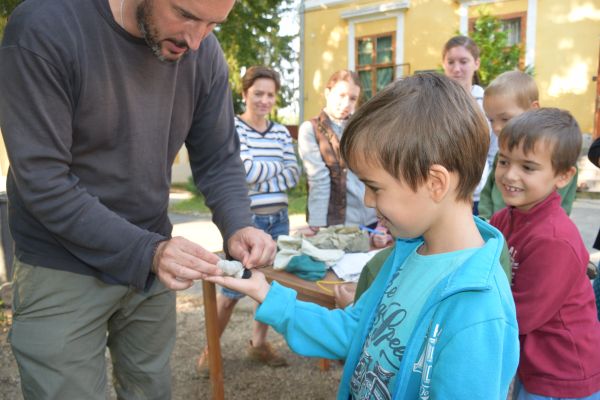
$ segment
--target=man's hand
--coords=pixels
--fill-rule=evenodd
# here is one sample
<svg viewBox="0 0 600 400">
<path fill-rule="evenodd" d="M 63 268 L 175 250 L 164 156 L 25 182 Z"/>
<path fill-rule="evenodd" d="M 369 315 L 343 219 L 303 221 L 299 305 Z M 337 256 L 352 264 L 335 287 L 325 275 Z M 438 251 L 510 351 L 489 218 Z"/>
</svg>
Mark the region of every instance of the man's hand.
<svg viewBox="0 0 600 400">
<path fill-rule="evenodd" d="M 163 284 L 170 289 L 175 290 L 184 290 L 192 286 L 195 280 L 205 278 L 209 275 L 220 275 L 221 271 L 215 264 L 221 259 L 216 255 L 197 244 L 182 237 L 176 237 L 159 243 L 155 252 L 153 260 L 152 270 Z"/>
<path fill-rule="evenodd" d="M 247 269 L 258 267 L 272 265 L 274 260 L 275 255 L 277 248 L 276 244 L 268 234 L 254 227 L 246 227 L 235 232 L 227 241 L 227 246 L 229 254 L 235 259 L 239 260 Z"/>
</svg>

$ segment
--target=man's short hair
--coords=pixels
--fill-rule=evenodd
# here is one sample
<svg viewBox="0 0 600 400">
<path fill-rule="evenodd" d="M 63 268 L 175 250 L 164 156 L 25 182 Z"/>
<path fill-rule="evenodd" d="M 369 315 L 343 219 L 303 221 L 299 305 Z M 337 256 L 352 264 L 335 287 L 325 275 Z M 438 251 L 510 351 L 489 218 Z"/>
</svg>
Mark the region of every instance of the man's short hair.
<svg viewBox="0 0 600 400">
<path fill-rule="evenodd" d="M 528 111 L 510 120 L 499 135 L 499 144 L 501 148 L 506 148 L 510 151 L 514 148 L 521 145 L 525 154 L 532 152 L 538 142 L 545 141 L 552 147 L 551 160 L 555 174 L 566 172 L 572 167 L 576 165 L 582 145 L 582 135 L 578 124 L 574 117 L 567 111 L 556 108 L 541 108 Z"/>
<path fill-rule="evenodd" d="M 353 115 L 344 131 L 340 147 L 342 155 L 352 169 L 360 162 L 381 167 L 391 175 L 408 184 L 414 191 L 429 178 L 429 168 L 435 164 L 443 165 L 448 171 L 458 174 L 459 178 L 456 200 L 471 201 L 473 192 L 481 178 L 489 146 L 489 130 L 486 119 L 475 100 L 456 81 L 436 73 L 422 73 L 393 82 L 368 101 Z"/>
<path fill-rule="evenodd" d="M 492 96 L 511 96 L 520 108 L 524 110 L 528 110 L 534 101 L 539 101 L 539 95 L 538 88 L 534 79 L 529 75 L 520 71 L 509 71 L 501 74 L 494 79 L 487 87 L 484 94 L 485 97 Z"/>
</svg>

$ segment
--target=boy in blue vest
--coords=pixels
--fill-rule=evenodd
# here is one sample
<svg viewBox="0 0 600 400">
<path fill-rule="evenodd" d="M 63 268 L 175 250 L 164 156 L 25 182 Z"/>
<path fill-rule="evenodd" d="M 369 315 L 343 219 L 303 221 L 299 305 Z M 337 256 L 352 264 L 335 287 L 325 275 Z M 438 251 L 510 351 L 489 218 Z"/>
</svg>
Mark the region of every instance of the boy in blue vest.
<svg viewBox="0 0 600 400">
<path fill-rule="evenodd" d="M 515 308 L 507 278 L 500 266 L 499 259 L 504 241 L 499 231 L 472 215 L 471 199 L 486 160 L 489 138 L 487 123 L 478 106 L 468 93 L 449 78 L 436 74 L 424 73 L 396 81 L 363 105 L 351 119 L 342 138 L 340 150 L 347 164 L 366 186 L 365 204 L 376 209 L 379 217 L 397 240 L 395 248 L 372 284 L 356 303 L 343 309 L 329 310 L 311 303 L 296 301 L 296 292 L 275 283 L 270 286 L 258 270 L 247 280 L 212 275 L 208 280 L 248 294 L 260 303 L 255 319 L 271 325 L 285 337 L 291 349 L 302 355 L 346 360 L 338 394 L 338 399 L 504 399 L 518 363 L 519 347 Z"/>
</svg>

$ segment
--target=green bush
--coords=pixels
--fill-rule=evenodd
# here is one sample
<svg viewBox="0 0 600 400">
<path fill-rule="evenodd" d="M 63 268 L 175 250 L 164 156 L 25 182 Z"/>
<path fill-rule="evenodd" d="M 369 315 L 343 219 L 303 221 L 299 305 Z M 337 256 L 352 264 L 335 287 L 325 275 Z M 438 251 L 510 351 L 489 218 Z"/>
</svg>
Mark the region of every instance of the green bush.
<svg viewBox="0 0 600 400">
<path fill-rule="evenodd" d="M 479 73 L 481 80 L 481 84 L 484 88 L 496 77 L 502 73 L 507 71 L 519 69 L 519 62 L 521 55 L 521 47 L 517 45 L 508 46 L 508 33 L 502 30 L 502 25 L 499 19 L 484 11 L 480 11 L 479 16 L 475 22 L 473 31 L 470 36 L 478 46 L 481 52 Z"/>
</svg>

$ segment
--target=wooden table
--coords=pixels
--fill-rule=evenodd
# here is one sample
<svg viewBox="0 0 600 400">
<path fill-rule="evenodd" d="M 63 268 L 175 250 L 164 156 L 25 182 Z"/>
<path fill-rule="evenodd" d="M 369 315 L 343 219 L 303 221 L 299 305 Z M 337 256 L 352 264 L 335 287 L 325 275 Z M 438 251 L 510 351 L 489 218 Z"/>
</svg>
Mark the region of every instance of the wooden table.
<svg viewBox="0 0 600 400">
<path fill-rule="evenodd" d="M 216 302 L 216 289 L 214 283 L 203 281 L 203 293 L 205 316 L 205 321 L 207 342 L 209 350 L 209 359 L 210 379 L 212 391 L 212 398 L 215 400 L 224 400 L 224 383 L 222 369 L 222 364 Z M 275 270 L 271 267 L 267 267 L 260 270 L 266 277 L 269 282 L 276 281 L 284 286 L 289 287 L 297 291 L 299 300 L 311 302 L 321 305 L 330 309 L 336 308 L 334 297 L 333 293 L 329 293 L 320 288 L 315 282 L 307 281 L 300 278 L 293 274 L 279 270 Z M 323 371 L 329 368 L 329 360 L 321 359 L 318 364 Z M 340 281 L 333 272 L 328 272 L 324 280 L 331 281 Z M 331 285 L 327 285 L 328 289 L 332 289 Z"/>
</svg>

